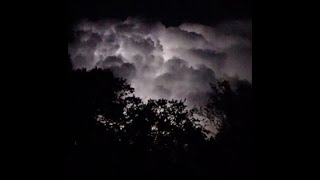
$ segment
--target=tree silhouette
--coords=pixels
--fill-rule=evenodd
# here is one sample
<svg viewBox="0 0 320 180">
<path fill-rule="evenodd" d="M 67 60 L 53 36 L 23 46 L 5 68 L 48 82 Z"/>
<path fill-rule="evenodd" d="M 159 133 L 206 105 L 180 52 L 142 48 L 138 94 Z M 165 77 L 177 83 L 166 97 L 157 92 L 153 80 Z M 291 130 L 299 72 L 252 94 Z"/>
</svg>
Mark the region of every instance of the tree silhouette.
<svg viewBox="0 0 320 180">
<path fill-rule="evenodd" d="M 214 143 L 215 153 L 221 155 L 216 158 L 219 165 L 219 170 L 222 174 L 220 178 L 225 179 L 253 179 L 253 126 L 254 124 L 252 114 L 252 85 L 246 81 L 239 81 L 236 86 L 236 90 L 232 90 L 229 82 L 222 80 L 216 85 L 212 85 L 212 91 L 210 94 L 210 98 L 205 108 L 208 114 L 212 114 L 216 117 L 218 117 L 219 132 L 215 138 Z"/>
<path fill-rule="evenodd" d="M 203 178 L 222 179 L 249 179 L 251 165 L 252 141 L 252 129 L 251 84 L 246 82 L 239 82 L 236 90 L 232 90 L 228 82 L 224 81 L 219 82 L 217 86 L 212 85 L 212 91 L 207 105 L 202 108 L 202 113 L 218 127 L 219 132 L 214 139 L 208 139 L 208 132 L 194 114 L 200 112 L 196 109 L 188 109 L 183 100 L 151 99 L 145 102 L 133 94 L 134 90 L 124 79 L 114 77 L 111 71 L 106 69 L 78 70 L 73 70 L 69 63 L 66 67 L 68 75 L 68 125 L 69 129 L 67 169 L 69 179 L 126 179 L 130 178 L 149 179 L 169 179 L 173 178 L 186 179 L 199 179 Z"/>
</svg>

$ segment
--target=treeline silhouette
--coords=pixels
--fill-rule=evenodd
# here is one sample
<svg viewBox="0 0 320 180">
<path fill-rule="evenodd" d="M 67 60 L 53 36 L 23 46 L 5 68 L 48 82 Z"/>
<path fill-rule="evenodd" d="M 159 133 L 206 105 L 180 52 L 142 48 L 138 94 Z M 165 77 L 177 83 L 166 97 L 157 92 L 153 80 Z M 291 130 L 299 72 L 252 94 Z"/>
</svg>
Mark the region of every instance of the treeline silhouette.
<svg viewBox="0 0 320 180">
<path fill-rule="evenodd" d="M 94 69 L 89 71 L 85 70 L 72 70 L 70 58 L 66 65 L 67 82 L 68 132 L 68 142 L 66 162 L 67 179 L 105 180 L 134 179 L 213 179 L 221 180 L 238 179 L 253 179 L 253 128 L 252 105 L 252 88 L 250 83 L 240 80 L 235 91 L 227 81 L 221 81 L 216 85 L 212 85 L 212 91 L 208 97 L 208 104 L 200 109 L 188 109 L 182 100 L 168 100 L 164 99 L 150 100 L 146 103 L 134 95 L 134 89 L 123 79 L 114 77 L 110 70 Z M 209 132 L 193 114 L 199 113 L 208 118 L 216 127 L 219 131 L 214 138 L 208 136 Z"/>
</svg>

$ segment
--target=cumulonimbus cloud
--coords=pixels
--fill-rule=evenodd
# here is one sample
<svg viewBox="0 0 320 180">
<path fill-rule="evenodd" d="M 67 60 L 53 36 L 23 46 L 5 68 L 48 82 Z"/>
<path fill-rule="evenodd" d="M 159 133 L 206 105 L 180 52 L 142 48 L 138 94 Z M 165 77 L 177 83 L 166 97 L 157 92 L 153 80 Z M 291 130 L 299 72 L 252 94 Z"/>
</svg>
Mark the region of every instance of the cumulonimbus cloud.
<svg viewBox="0 0 320 180">
<path fill-rule="evenodd" d="M 177 27 L 166 27 L 160 22 L 151 23 L 135 18 L 129 18 L 124 21 L 110 20 L 106 20 L 94 22 L 88 21 L 83 21 L 75 26 L 74 30 L 75 36 L 75 40 L 69 43 L 68 47 L 74 69 L 82 68 L 91 69 L 95 67 L 111 69 L 116 76 L 126 78 L 135 89 L 135 94 L 145 100 L 152 98 L 181 99 L 186 99 L 188 105 L 197 105 L 206 102 L 206 94 L 210 89 L 209 83 L 216 83 L 219 78 L 252 80 L 252 28 L 251 21 L 235 21 L 222 23 L 214 27 L 190 23 L 184 23 Z"/>
</svg>

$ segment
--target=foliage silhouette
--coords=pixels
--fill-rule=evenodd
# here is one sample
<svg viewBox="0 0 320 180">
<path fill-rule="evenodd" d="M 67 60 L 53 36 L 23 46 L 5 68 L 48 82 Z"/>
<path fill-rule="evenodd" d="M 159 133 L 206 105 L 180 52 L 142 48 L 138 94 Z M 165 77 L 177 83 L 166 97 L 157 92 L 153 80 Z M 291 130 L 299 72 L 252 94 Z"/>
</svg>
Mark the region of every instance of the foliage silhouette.
<svg viewBox="0 0 320 180">
<path fill-rule="evenodd" d="M 216 85 L 211 85 L 212 89 L 208 103 L 205 108 L 208 114 L 212 114 L 218 118 L 220 122 L 216 123 L 219 127 L 219 132 L 215 138 L 214 142 L 216 154 L 221 154 L 215 158 L 219 165 L 219 170 L 222 174 L 220 178 L 223 179 L 253 179 L 254 173 L 253 166 L 254 162 L 253 142 L 253 127 L 254 127 L 252 103 L 252 85 L 246 81 L 237 81 L 236 90 L 232 90 L 229 82 L 222 80 Z"/>
<path fill-rule="evenodd" d="M 208 103 L 201 111 L 218 127 L 219 131 L 215 138 L 207 139 L 207 131 L 198 119 L 193 115 L 200 110 L 187 108 L 183 101 L 161 99 L 144 102 L 133 94 L 134 90 L 124 79 L 114 77 L 110 70 L 95 69 L 89 70 L 72 70 L 69 62 L 66 69 L 68 73 L 68 129 L 69 127 L 67 170 L 69 179 L 126 179 L 130 178 L 147 179 L 170 179 L 174 178 L 183 179 L 250 179 L 252 173 L 251 169 L 252 161 L 252 133 L 251 84 L 246 82 L 240 82 L 234 92 L 227 81 L 220 81 L 217 87 L 212 84 L 212 92 L 209 97 Z"/>
</svg>

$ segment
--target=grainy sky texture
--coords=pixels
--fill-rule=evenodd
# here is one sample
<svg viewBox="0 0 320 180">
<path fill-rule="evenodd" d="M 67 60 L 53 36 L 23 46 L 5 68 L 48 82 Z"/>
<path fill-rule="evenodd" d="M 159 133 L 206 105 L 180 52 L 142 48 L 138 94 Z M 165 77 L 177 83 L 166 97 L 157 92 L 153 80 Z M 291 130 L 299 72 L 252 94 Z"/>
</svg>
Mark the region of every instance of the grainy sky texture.
<svg viewBox="0 0 320 180">
<path fill-rule="evenodd" d="M 244 80 L 252 81 L 252 24 L 250 20 L 242 21 L 228 21 L 220 23 L 213 27 L 191 23 L 183 23 L 176 27 L 166 27 L 160 22 L 153 22 L 147 21 L 137 18 L 130 17 L 123 21 L 110 19 L 95 21 L 82 21 L 74 27 L 75 40 L 69 43 L 68 47 L 72 62 L 75 69 L 82 68 L 91 69 L 95 67 L 111 69 L 116 76 L 126 78 L 131 85 L 135 88 L 135 94 L 145 100 L 151 98 L 182 99 L 186 99 L 188 105 L 198 105 L 204 103 L 207 97 L 206 95 L 210 88 L 209 83 L 216 83 L 218 79 L 222 78 L 230 80 Z"/>
</svg>

